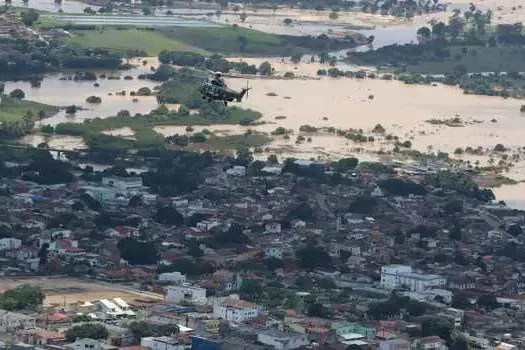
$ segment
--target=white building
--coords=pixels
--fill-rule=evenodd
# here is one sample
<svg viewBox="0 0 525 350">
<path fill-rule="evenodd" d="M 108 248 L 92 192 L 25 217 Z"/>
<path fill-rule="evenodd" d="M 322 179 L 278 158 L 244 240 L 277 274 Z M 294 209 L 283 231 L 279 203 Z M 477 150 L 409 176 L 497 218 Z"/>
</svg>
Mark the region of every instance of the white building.
<svg viewBox="0 0 525 350">
<path fill-rule="evenodd" d="M 3 238 L 1 239 L 0 240 L 0 251 L 7 250 L 15 250 L 21 247 L 22 241 L 18 239 L 14 238 Z"/>
<path fill-rule="evenodd" d="M 160 337 L 145 337 L 141 339 L 141 346 L 146 347 L 152 350 L 184 350 L 185 346 L 179 343 L 179 341 L 175 338 L 170 337 L 166 336 Z"/>
<path fill-rule="evenodd" d="M 181 285 L 176 285 L 167 287 L 166 300 L 169 302 L 179 303 L 184 300 L 194 303 L 200 304 L 204 304 L 206 301 L 206 289 L 195 286 L 186 283 Z"/>
<path fill-rule="evenodd" d="M 246 176 L 246 167 L 242 166 L 235 166 L 232 168 L 227 170 L 226 172 L 228 175 L 235 176 Z"/>
<path fill-rule="evenodd" d="M 215 228 L 220 226 L 221 224 L 219 220 L 213 219 L 209 218 L 211 219 L 206 219 L 197 223 L 196 226 L 197 229 L 204 231 L 209 231 Z"/>
<path fill-rule="evenodd" d="M 173 272 L 169 273 L 161 273 L 158 278 L 158 280 L 164 282 L 168 282 L 176 284 L 181 284 L 186 283 L 186 276 L 182 274 L 179 272 Z"/>
<path fill-rule="evenodd" d="M 272 167 L 266 166 L 261 169 L 261 172 L 264 173 L 271 175 L 280 175 L 282 170 L 281 167 Z"/>
<path fill-rule="evenodd" d="M 26 329 L 35 328 L 36 323 L 36 319 L 33 317 L 18 313 L 6 311 L 7 310 L 0 310 L 0 332 L 2 333 L 11 332 L 17 329 Z"/>
<path fill-rule="evenodd" d="M 275 241 L 268 244 L 264 245 L 263 249 L 265 258 L 273 258 L 282 259 L 283 257 L 284 247 L 284 243 L 283 243 L 279 241 Z"/>
<path fill-rule="evenodd" d="M 215 300 L 213 307 L 213 317 L 233 322 L 240 323 L 256 318 L 259 314 L 259 309 L 256 304 L 241 300 L 237 297 L 235 298 L 231 296 L 230 297 L 222 300 Z"/>
<path fill-rule="evenodd" d="M 91 197 L 100 202 L 110 201 L 114 201 L 117 198 L 118 192 L 116 189 L 108 187 L 96 186 L 84 186 L 82 187 L 86 192 L 86 193 L 90 195 Z"/>
<path fill-rule="evenodd" d="M 129 194 L 140 191 L 143 187 L 142 177 L 130 177 L 126 178 L 118 177 L 102 177 L 102 184 L 108 187 L 112 187 L 126 194 Z"/>
<path fill-rule="evenodd" d="M 277 234 L 281 233 L 281 224 L 276 222 L 272 223 L 267 223 L 265 226 L 265 233 L 270 234 Z"/>
<path fill-rule="evenodd" d="M 271 329 L 262 332 L 257 335 L 257 341 L 265 345 L 271 346 L 278 350 L 290 350 L 299 348 L 303 346 L 310 345 L 306 334 L 298 333 L 281 332 L 281 331 Z"/>
<path fill-rule="evenodd" d="M 382 341 L 381 340 L 379 349 L 382 350 L 410 350 L 411 346 L 410 342 L 407 341 L 403 339 L 393 339 L 391 340 Z"/>
<path fill-rule="evenodd" d="M 101 299 L 97 304 L 97 308 L 100 312 L 104 313 L 105 318 L 113 318 L 127 316 L 134 316 L 135 314 L 130 307 L 125 301 L 120 298 L 116 298 L 112 300 L 106 299 Z"/>
<path fill-rule="evenodd" d="M 441 287 L 446 285 L 446 280 L 444 277 L 437 275 L 413 273 L 411 266 L 401 265 L 388 265 L 381 268 L 381 287 L 386 289 L 407 288 L 412 291 L 422 292 L 429 288 Z"/>
<path fill-rule="evenodd" d="M 414 342 L 414 348 L 418 350 L 446 350 L 447 348 L 444 340 L 437 336 L 430 336 L 428 337 L 420 338 Z"/>
<path fill-rule="evenodd" d="M 77 350 L 107 350 L 118 349 L 117 347 L 108 345 L 98 340 L 91 339 L 87 338 L 82 338 L 84 339 L 77 339 L 74 343 L 68 344 L 64 346 L 66 349 Z"/>
</svg>

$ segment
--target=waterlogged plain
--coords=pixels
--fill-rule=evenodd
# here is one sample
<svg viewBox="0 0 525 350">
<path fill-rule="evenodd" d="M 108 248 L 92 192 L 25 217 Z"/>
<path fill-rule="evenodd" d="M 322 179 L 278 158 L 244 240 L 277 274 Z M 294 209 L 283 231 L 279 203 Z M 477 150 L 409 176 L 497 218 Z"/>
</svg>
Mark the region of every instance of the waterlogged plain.
<svg viewBox="0 0 525 350">
<path fill-rule="evenodd" d="M 302 157 L 341 157 L 355 154 L 360 158 L 370 157 L 371 151 L 390 150 L 394 145 L 377 137 L 374 143 L 358 144 L 345 138 L 323 133 L 304 134 L 309 140 L 296 145 L 299 126 L 307 124 L 316 127 L 332 127 L 341 129 L 360 128 L 368 135 L 376 124 L 380 124 L 390 133 L 398 136 L 401 141 L 410 141 L 413 148 L 423 152 L 446 152 L 452 155 L 456 149 L 469 147 L 491 149 L 499 142 L 514 151 L 521 147 L 525 118 L 519 110 L 523 101 L 493 97 L 464 95 L 460 89 L 444 86 L 421 86 L 405 85 L 397 81 L 316 78 L 316 69 L 329 67 L 308 63 L 295 64 L 270 60 L 278 75 L 287 72 L 307 76 L 309 79 L 249 79 L 253 90 L 249 98 L 241 106 L 262 112 L 264 124 L 250 127 L 217 125 L 205 127 L 219 135 L 242 134 L 251 129 L 269 134 L 278 127 L 292 130 L 291 138 L 275 137 L 268 147 L 283 154 L 298 154 Z M 274 16 L 260 10 L 256 13 L 247 12 L 248 16 L 244 23 L 239 22 L 239 14 L 228 13 L 206 17 L 225 24 L 236 24 L 281 34 L 320 34 L 332 30 L 336 35 L 356 30 L 366 35 L 375 35 L 374 48 L 395 43 L 406 43 L 416 41 L 415 30 L 433 18 L 446 18 L 451 12 L 419 17 L 410 22 L 384 17 L 361 14 L 346 14 L 331 22 L 320 13 L 279 9 Z M 122 108 L 134 113 L 146 113 L 158 106 L 154 97 L 141 97 L 137 103 L 130 96 L 114 96 L 115 92 L 123 90 L 131 91 L 143 86 L 154 87 L 152 82 L 133 80 L 102 81 L 100 88 L 95 89 L 90 82 L 60 81 L 58 76 L 45 79 L 40 89 L 32 89 L 26 83 L 8 83 L 6 89 L 23 88 L 30 99 L 59 106 L 77 104 L 88 109 L 77 112 L 73 118 L 62 113 L 43 122 L 52 124 L 114 115 Z M 486 0 L 477 4 L 481 8 L 493 8 L 496 22 L 524 19 L 522 9 L 511 0 L 496 1 Z M 496 190 L 499 198 L 514 203 L 512 197 L 520 197 L 524 188 L 503 186 Z M 427 120 L 457 118 L 468 122 L 462 127 L 429 124 Z M 165 136 L 187 133 L 186 127 L 156 127 L 157 132 Z M 525 179 L 525 166 L 518 161 L 507 175 L 519 180 Z M 455 155 L 456 158 L 485 164 L 490 156 Z M 84 100 L 89 95 L 99 95 L 104 101 L 98 106 L 88 106 Z M 58 147 L 63 139 L 63 146 L 71 147 L 75 140 L 53 138 L 48 142 Z M 228 83 L 233 87 L 245 86 L 245 79 L 231 79 Z M 452 0 L 452 7 L 467 9 L 470 3 Z M 130 73 L 122 72 L 135 76 L 149 70 L 148 65 Z M 245 59 L 249 63 L 259 64 L 266 59 Z M 294 22 L 288 26 L 283 24 L 284 18 L 289 18 Z M 194 126 L 194 131 L 202 131 L 203 127 Z M 339 66 L 345 70 L 358 68 Z M 363 47 L 358 50 L 366 50 L 372 47 Z"/>
<path fill-rule="evenodd" d="M 21 89 L 25 92 L 27 100 L 63 107 L 73 105 L 81 107 L 75 114 L 68 115 L 64 109 L 52 117 L 44 119 L 40 124 L 44 125 L 48 124 L 54 126 L 60 123 L 73 121 L 80 122 L 86 119 L 103 118 L 116 115 L 121 110 L 127 110 L 131 113 L 147 113 L 158 106 L 156 99 L 152 96 L 144 96 L 136 97 L 130 96 L 130 92 L 136 91 L 142 87 L 154 88 L 158 83 L 147 80 L 139 80 L 138 75 L 150 72 L 151 64 L 156 65 L 156 59 L 144 66 L 139 61 L 134 61 L 140 64 L 134 69 L 126 71 L 97 71 L 99 88 L 94 86 L 95 82 L 89 81 L 61 80 L 69 76 L 73 77 L 74 73 L 57 73 L 46 75 L 39 88 L 33 88 L 29 82 L 23 81 L 7 81 L 4 88 L 7 93 L 15 89 Z M 99 104 L 86 103 L 86 99 L 90 96 L 99 96 L 103 101 Z M 119 77 L 119 79 L 108 79 L 108 77 Z M 123 79 L 127 76 L 133 79 Z M 99 78 L 104 74 L 106 78 Z M 122 95 L 123 90 L 126 94 Z"/>
<path fill-rule="evenodd" d="M 24 8 L 25 7 L 29 8 L 33 8 L 37 10 L 49 12 L 57 12 L 61 10 L 65 13 L 82 13 L 84 9 L 87 5 L 81 1 L 67 0 L 62 0 L 60 4 L 53 0 L 30 0 L 27 2 L 20 0 L 12 0 L 11 3 L 12 6 Z M 91 9 L 98 10 L 99 6 L 90 5 Z"/>
</svg>

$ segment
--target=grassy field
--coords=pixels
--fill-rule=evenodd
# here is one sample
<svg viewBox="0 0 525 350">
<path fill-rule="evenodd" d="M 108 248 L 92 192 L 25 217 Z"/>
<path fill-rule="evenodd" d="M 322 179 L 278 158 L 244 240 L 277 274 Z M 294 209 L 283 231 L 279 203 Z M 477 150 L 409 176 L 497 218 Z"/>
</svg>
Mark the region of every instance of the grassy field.
<svg viewBox="0 0 525 350">
<path fill-rule="evenodd" d="M 41 29 L 48 29 L 66 26 L 67 22 L 63 21 L 60 20 L 55 17 L 47 15 L 40 15 L 40 16 L 37 22 L 36 21 L 36 26 Z"/>
<path fill-rule="evenodd" d="M 22 121 L 24 116 L 26 115 L 28 111 L 34 116 L 36 117 L 40 111 L 43 111 L 47 117 L 51 116 L 57 113 L 58 109 L 57 107 L 39 103 L 30 101 L 13 99 L 7 96 L 1 96 L 2 101 L 0 104 L 0 122 L 5 122 Z"/>
<path fill-rule="evenodd" d="M 113 298 L 120 297 L 128 301 L 140 299 L 162 300 L 162 296 L 154 293 L 136 291 L 107 283 L 95 281 L 84 281 L 72 278 L 39 277 L 17 278 L 2 278 L 0 280 L 0 292 L 4 292 L 5 290 L 17 287 L 24 284 L 37 285 L 41 287 L 45 294 L 44 306 L 48 306 L 81 303 L 88 301 L 96 301 L 103 298 Z"/>
<path fill-rule="evenodd" d="M 144 50 L 150 55 L 157 55 L 161 50 L 180 51 L 187 51 L 207 55 L 214 53 L 226 55 L 283 56 L 290 56 L 297 53 L 305 53 L 311 50 L 307 48 L 312 42 L 293 42 L 290 38 L 239 27 L 227 26 L 229 27 L 197 28 L 182 27 L 151 29 L 139 29 L 128 27 L 117 28 L 111 27 L 100 27 L 100 29 L 81 29 L 72 31 L 74 36 L 65 40 L 70 44 L 82 48 L 103 48 L 119 52 L 124 52 L 130 50 Z M 40 25 L 44 27 L 52 27 L 58 24 L 44 20 Z"/>
<path fill-rule="evenodd" d="M 224 27 L 219 28 L 185 28 L 163 29 L 166 36 L 196 47 L 215 53 L 232 54 L 267 55 L 279 55 L 295 49 L 284 44 L 284 39 L 276 35 L 244 28 Z M 245 38 L 244 44 L 242 41 L 241 38 Z"/>
<path fill-rule="evenodd" d="M 269 143 L 272 139 L 267 136 L 259 134 L 250 134 L 248 135 L 241 135 L 219 136 L 213 136 L 209 138 L 208 143 L 209 147 L 214 150 L 229 150 L 242 149 L 256 147 L 260 147 L 265 145 Z"/>
<path fill-rule="evenodd" d="M 76 31 L 74 36 L 67 41 L 76 46 L 84 48 L 106 48 L 114 51 L 141 50 L 147 51 L 148 55 L 155 56 L 162 50 L 185 51 L 190 51 L 206 55 L 208 52 L 200 48 L 173 38 L 169 38 L 158 31 L 130 29 L 123 30 L 111 29 L 96 30 Z"/>
<path fill-rule="evenodd" d="M 521 72 L 525 71 L 525 48 L 499 47 L 496 48 L 475 46 L 473 47 L 450 47 L 451 59 L 444 60 L 443 62 L 428 62 L 416 65 L 408 66 L 406 71 L 417 73 L 430 73 L 441 74 L 453 72 L 454 68 L 461 64 L 465 66 L 468 72 L 499 72 L 503 71 L 508 72 Z"/>
</svg>

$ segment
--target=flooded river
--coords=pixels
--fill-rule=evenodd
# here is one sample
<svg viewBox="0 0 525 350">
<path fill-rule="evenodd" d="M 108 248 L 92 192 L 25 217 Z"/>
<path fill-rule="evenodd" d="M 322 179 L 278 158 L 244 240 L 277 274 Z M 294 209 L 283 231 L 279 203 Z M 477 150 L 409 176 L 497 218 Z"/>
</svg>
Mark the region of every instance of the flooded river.
<svg viewBox="0 0 525 350">
<path fill-rule="evenodd" d="M 140 113 L 147 113 L 158 106 L 156 99 L 152 96 L 143 96 L 134 98 L 128 94 L 132 91 L 136 91 L 142 87 L 154 88 L 158 83 L 147 80 L 137 80 L 138 75 L 150 72 L 150 64 L 144 66 L 137 62 L 133 62 L 139 64 L 137 68 L 125 71 L 97 71 L 97 75 L 105 74 L 107 78 L 98 78 L 99 87 L 94 86 L 95 81 L 60 80 L 69 74 L 47 74 L 39 88 L 32 88 L 29 82 L 19 81 L 15 82 L 11 81 L 6 82 L 5 89 L 7 93 L 15 89 L 22 89 L 26 94 L 26 99 L 57 106 L 75 105 L 84 108 L 73 115 L 67 115 L 63 109 L 56 116 L 42 120 L 42 124 L 55 125 L 64 122 L 72 121 L 77 122 L 98 117 L 102 118 L 116 115 L 121 110 L 128 110 L 131 114 Z M 86 98 L 93 95 L 102 98 L 102 104 L 92 104 L 85 102 Z M 121 92 L 126 90 L 126 96 L 116 95 L 117 92 Z M 120 76 L 119 80 L 107 79 L 111 76 Z M 125 76 L 130 76 L 133 80 L 125 80 Z M 152 60 L 153 64 L 157 64 L 156 60 Z"/>
<path fill-rule="evenodd" d="M 61 9 L 65 13 L 83 13 L 84 8 L 88 7 L 88 6 L 95 10 L 97 10 L 101 7 L 97 6 L 91 6 L 79 1 L 69 0 L 62 0 L 62 4 L 58 4 L 53 0 L 29 0 L 27 4 L 20 0 L 12 0 L 12 6 L 33 8 L 42 11 L 53 12 L 57 12 Z"/>
</svg>

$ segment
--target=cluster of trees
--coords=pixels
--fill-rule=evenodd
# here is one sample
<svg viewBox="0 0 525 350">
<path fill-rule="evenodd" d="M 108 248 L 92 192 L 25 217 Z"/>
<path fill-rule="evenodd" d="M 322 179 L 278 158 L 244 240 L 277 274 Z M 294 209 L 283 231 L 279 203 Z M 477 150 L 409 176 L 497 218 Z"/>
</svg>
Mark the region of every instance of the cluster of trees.
<svg viewBox="0 0 525 350">
<path fill-rule="evenodd" d="M 261 286 L 260 282 L 256 280 L 247 279 L 243 280 L 241 286 L 239 290 L 240 296 L 242 299 L 247 300 L 253 302 L 257 302 L 263 297 L 264 293 L 263 287 Z"/>
<path fill-rule="evenodd" d="M 28 26 L 32 26 L 39 18 L 39 14 L 36 10 L 32 9 L 28 9 L 30 10 L 24 11 L 21 15 L 21 19 L 24 24 Z"/>
<path fill-rule="evenodd" d="M 23 117 L 22 121 L 8 121 L 0 123 L 0 137 L 7 139 L 14 138 L 18 138 L 22 136 L 26 135 L 30 133 L 34 126 L 34 117 L 29 110 Z"/>
<path fill-rule="evenodd" d="M 350 205 L 348 209 L 350 212 L 355 213 L 370 215 L 374 213 L 379 202 L 373 197 L 365 195 L 357 197 Z"/>
<path fill-rule="evenodd" d="M 207 243 L 212 247 L 218 248 L 225 247 L 233 247 L 241 245 L 245 245 L 250 243 L 250 239 L 243 233 L 244 229 L 242 225 L 236 223 L 232 223 L 227 231 L 219 232 L 216 233 L 212 241 Z"/>
<path fill-rule="evenodd" d="M 500 306 L 494 294 L 486 294 L 478 296 L 473 304 L 464 294 L 458 293 L 453 295 L 451 306 L 455 308 L 462 309 L 464 310 L 473 308 L 477 306 L 478 307 L 490 311 L 499 307 Z"/>
<path fill-rule="evenodd" d="M 475 198 L 483 202 L 487 202 L 495 199 L 494 193 L 489 189 L 480 189 L 478 185 L 474 183 L 472 179 L 467 175 L 449 171 L 441 171 L 436 173 L 427 175 L 426 180 L 428 184 L 437 188 L 445 190 L 451 190 L 468 197 Z"/>
<path fill-rule="evenodd" d="M 144 321 L 134 321 L 130 323 L 128 328 L 133 338 L 133 343 L 136 344 L 140 343 L 141 339 L 145 337 L 172 336 L 179 333 L 179 327 L 175 324 L 171 324 L 161 325 L 151 324 Z"/>
<path fill-rule="evenodd" d="M 393 293 L 389 299 L 385 301 L 370 304 L 367 314 L 373 319 L 385 319 L 398 316 L 405 311 L 408 315 L 417 317 L 422 315 L 426 312 L 428 308 L 427 304 L 418 301 L 405 296 L 401 296 L 395 293 Z"/>
<path fill-rule="evenodd" d="M 33 154 L 31 163 L 26 167 L 23 170 L 22 178 L 27 181 L 32 181 L 41 184 L 56 184 L 73 182 L 75 179 L 74 175 L 69 171 L 70 167 L 69 163 L 54 159 L 50 152 L 43 150 L 36 150 Z"/>
<path fill-rule="evenodd" d="M 141 175 L 145 186 L 149 186 L 153 191 L 164 196 L 174 196 L 190 192 L 196 189 L 198 185 L 202 182 L 201 170 L 209 166 L 213 163 L 213 157 L 210 153 L 206 153 L 201 154 L 188 152 L 171 152 L 167 151 L 160 154 L 160 159 L 157 164 L 157 169 L 154 171 L 149 171 Z M 177 182 L 172 180 L 177 178 Z"/>
<path fill-rule="evenodd" d="M 53 43 L 50 45 L 43 45 L 41 41 L 36 40 L 29 38 L 16 37 L 12 38 L 4 38 L 0 39 L 0 47 L 3 53 L 0 57 L 0 77 L 9 78 L 25 78 L 37 75 L 51 70 L 60 68 L 81 69 L 103 68 L 108 69 L 116 69 L 121 67 L 121 57 L 106 50 L 102 49 L 96 49 L 92 50 L 76 48 L 61 44 Z M 28 22 L 36 20 L 33 12 L 30 10 L 24 14 Z"/>
<path fill-rule="evenodd" d="M 296 255 L 299 260 L 299 263 L 301 267 L 308 270 L 312 270 L 316 268 L 328 268 L 332 266 L 332 260 L 329 254 L 323 248 L 311 243 L 308 246 L 297 251 L 296 250 Z"/>
<path fill-rule="evenodd" d="M 397 44 L 386 46 L 379 49 L 367 52 L 354 54 L 353 59 L 365 63 L 379 65 L 390 64 L 396 66 L 414 65 L 423 62 L 441 62 L 446 59 L 450 59 L 452 55 L 449 47 L 458 45 L 473 46 L 492 46 L 496 45 L 496 37 L 487 35 L 486 26 L 490 25 L 492 14 L 490 10 L 484 13 L 473 6 L 461 16 L 459 11 L 456 10 L 446 25 L 444 22 L 433 22 L 430 27 L 425 26 L 417 29 L 417 35 L 420 42 L 416 44 L 397 45 Z M 503 37 L 514 35 L 516 31 L 501 29 Z M 505 38 L 500 41 L 504 42 Z M 518 29 L 510 26 L 513 29 Z"/>
<path fill-rule="evenodd" d="M 291 220 L 297 219 L 309 222 L 315 221 L 315 215 L 314 211 L 309 204 L 305 202 L 302 202 L 292 207 L 288 213 L 287 218 Z"/>
<path fill-rule="evenodd" d="M 42 184 L 55 184 L 72 182 L 75 178 L 69 171 L 69 164 L 55 159 L 52 156 L 47 150 L 39 148 L 22 151 L 20 155 L 17 154 L 15 160 L 27 162 L 28 160 L 30 165 L 7 168 L 0 166 L 0 175 L 8 177 L 21 177 L 28 181 L 33 181 Z M 7 155 L 4 159 L 8 160 L 10 153 L 9 149 L 2 149 L 1 155 Z M 3 157 L 0 157 L 0 164 L 2 164 Z"/>
<path fill-rule="evenodd" d="M 158 259 L 158 254 L 156 248 L 152 242 L 145 242 L 139 241 L 133 238 L 125 238 L 121 240 L 117 244 L 122 258 L 132 265 L 152 265 L 157 263 Z"/>
<path fill-rule="evenodd" d="M 332 163 L 332 168 L 336 171 L 340 172 L 344 172 L 351 171 L 355 169 L 359 163 L 359 159 L 352 157 L 348 158 L 343 158 L 337 161 Z"/>
<path fill-rule="evenodd" d="M 477 74 L 463 75 L 459 74 L 453 75 L 449 75 L 450 79 L 445 83 L 452 84 L 458 84 L 463 89 L 465 93 L 492 96 L 499 96 L 504 98 L 513 97 L 521 98 L 525 95 L 522 85 L 525 79 L 522 75 L 517 72 L 510 72 L 506 74 L 501 74 L 496 72 L 488 75 Z"/>
<path fill-rule="evenodd" d="M 183 216 L 173 207 L 168 205 L 169 206 L 162 206 L 158 208 L 154 217 L 155 221 L 156 221 L 162 224 L 169 225 L 174 225 L 178 226 L 183 224 L 184 220 Z"/>
<path fill-rule="evenodd" d="M 6 291 L 0 295 L 0 309 L 11 311 L 26 309 L 34 309 L 37 307 L 42 305 L 45 296 L 42 290 L 39 286 L 34 286 L 25 284 L 15 288 Z"/>
<path fill-rule="evenodd" d="M 519 47 L 525 45 L 525 37 L 522 23 L 497 25 L 495 31 L 490 28 L 492 14 L 490 10 L 483 13 L 473 5 L 461 15 L 460 11 L 454 11 L 447 24 L 440 22 L 434 22 L 429 26 L 425 26 L 418 29 L 417 33 L 419 44 L 392 45 L 365 52 L 353 54 L 349 59 L 362 64 L 371 64 L 379 66 L 388 65 L 404 68 L 408 66 L 418 65 L 430 62 L 457 62 L 455 67 L 445 72 L 444 78 L 438 76 L 404 73 L 395 77 L 409 84 L 428 84 L 434 82 L 441 82 L 451 85 L 459 85 L 467 93 L 482 95 L 509 97 L 524 97 L 523 86 L 524 78 L 517 73 L 505 74 L 498 74 L 497 71 L 506 66 L 507 60 L 514 60 L 516 56 L 521 54 L 519 50 L 512 50 L 512 54 L 504 52 L 498 55 L 498 59 L 494 59 L 494 69 L 487 68 L 483 70 L 492 70 L 496 73 L 490 75 L 472 74 L 466 74 L 474 69 L 469 66 L 469 60 L 463 59 L 468 56 L 476 57 L 479 51 L 484 51 L 484 47 L 501 47 L 506 46 Z M 332 70 L 331 76 L 343 76 L 346 72 Z M 325 75 L 331 72 L 321 71 Z"/>
<path fill-rule="evenodd" d="M 421 184 L 415 183 L 414 181 L 406 179 L 388 179 L 379 182 L 379 187 L 387 193 L 391 195 L 399 196 L 418 195 L 425 195 L 427 192 L 425 186 Z"/>
<path fill-rule="evenodd" d="M 97 324 L 86 323 L 74 326 L 65 332 L 65 340 L 69 343 L 75 342 L 78 339 L 86 339 L 84 338 L 99 340 L 103 340 L 108 339 L 109 333 L 106 327 L 101 324 Z"/>
<path fill-rule="evenodd" d="M 167 266 L 159 266 L 159 273 L 170 272 L 177 271 L 189 276 L 199 276 L 212 273 L 216 271 L 216 268 L 212 264 L 205 262 L 181 258 L 173 261 L 171 265 Z"/>
<path fill-rule="evenodd" d="M 159 61 L 163 64 L 172 64 L 182 66 L 188 66 L 215 71 L 219 71 L 225 73 L 229 72 L 233 70 L 243 74 L 255 74 L 268 75 L 272 73 L 272 68 L 269 62 L 264 62 L 258 68 L 254 65 L 250 65 L 245 62 L 231 62 L 219 55 L 214 55 L 210 57 L 191 52 L 169 51 L 166 50 L 159 53 Z"/>
</svg>

